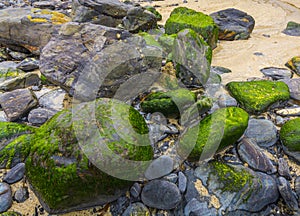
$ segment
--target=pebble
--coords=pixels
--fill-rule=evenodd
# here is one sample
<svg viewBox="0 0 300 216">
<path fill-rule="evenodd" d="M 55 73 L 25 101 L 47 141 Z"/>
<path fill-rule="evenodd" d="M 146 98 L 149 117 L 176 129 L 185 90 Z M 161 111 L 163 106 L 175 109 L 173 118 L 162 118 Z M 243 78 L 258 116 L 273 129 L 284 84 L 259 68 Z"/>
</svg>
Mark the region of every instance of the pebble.
<svg viewBox="0 0 300 216">
<path fill-rule="evenodd" d="M 54 115 L 55 113 L 54 111 L 44 108 L 38 108 L 30 111 L 28 115 L 28 122 L 33 125 L 38 126 L 42 125 L 44 123 Z"/>
<path fill-rule="evenodd" d="M 136 182 L 137 183 L 134 183 L 132 187 L 130 189 L 130 193 L 132 197 L 137 198 L 138 198 L 141 192 L 141 188 L 140 184 Z"/>
<path fill-rule="evenodd" d="M 183 193 L 185 192 L 187 185 L 187 179 L 185 175 L 181 172 L 179 172 L 178 175 L 178 187 L 180 192 Z"/>
<path fill-rule="evenodd" d="M 172 172 L 174 164 L 173 160 L 171 157 L 164 155 L 163 155 L 158 158 L 152 161 L 152 162 L 147 169 L 145 173 L 145 177 L 149 180 L 156 179 L 164 176 L 167 175 Z"/>
<path fill-rule="evenodd" d="M 290 93 L 290 97 L 293 99 L 298 100 L 300 100 L 300 78 L 295 78 L 293 79 L 286 79 L 282 80 L 284 82 L 288 85 Z"/>
<path fill-rule="evenodd" d="M 166 210 L 175 208 L 181 201 L 182 198 L 179 190 L 177 186 L 173 183 L 163 180 L 154 180 L 149 182 L 144 186 L 144 187 L 142 191 L 141 197 L 144 204 L 150 207 Z"/>
<path fill-rule="evenodd" d="M 8 54 L 14 59 L 20 61 L 24 60 L 24 59 L 29 55 L 24 53 L 12 51 L 8 51 Z"/>
<path fill-rule="evenodd" d="M 168 175 L 163 177 L 164 179 L 171 182 L 175 184 L 176 183 L 178 179 L 178 175 L 174 173 L 172 173 Z"/>
<path fill-rule="evenodd" d="M 17 65 L 17 68 L 26 72 L 34 70 L 39 68 L 39 60 L 38 60 L 35 58 L 27 58 L 25 59 Z"/>
<path fill-rule="evenodd" d="M 292 77 L 292 73 L 289 69 L 283 68 L 269 67 L 267 67 L 260 70 L 265 76 L 266 76 L 270 77 L 275 80 L 286 79 L 288 79 Z"/>
<path fill-rule="evenodd" d="M 278 180 L 278 188 L 281 195 L 283 199 L 287 205 L 288 208 L 293 211 L 297 211 L 299 210 L 298 206 L 298 202 L 292 190 L 289 182 L 283 177 L 279 177 Z"/>
<path fill-rule="evenodd" d="M 0 183 L 0 213 L 6 212 L 11 206 L 12 204 L 12 194 L 10 186 L 6 183 Z"/>
<path fill-rule="evenodd" d="M 218 100 L 218 104 L 220 108 L 230 107 L 234 107 L 238 105 L 238 104 L 235 98 L 234 98 L 227 94 L 223 94 L 219 96 Z"/>
<path fill-rule="evenodd" d="M 229 69 L 224 67 L 218 66 L 211 66 L 211 72 L 213 72 L 220 75 L 228 73 L 229 73 L 233 72 Z"/>
<path fill-rule="evenodd" d="M 138 215 L 136 216 L 141 215 L 141 216 L 143 215 L 147 216 L 151 214 L 150 213 L 148 209 L 143 203 L 137 202 L 138 203 L 134 203 L 129 206 L 122 215 L 123 216 L 131 216 Z"/>
<path fill-rule="evenodd" d="M 284 177 L 289 180 L 293 179 L 292 178 L 291 174 L 290 173 L 288 162 L 283 158 L 279 158 L 278 163 L 278 171 L 279 175 L 283 176 Z"/>
<path fill-rule="evenodd" d="M 288 23 L 285 30 L 284 29 L 283 33 L 290 36 L 300 36 L 300 24 L 292 21 L 288 22 Z"/>
<path fill-rule="evenodd" d="M 14 200 L 16 200 L 16 202 L 21 203 L 25 202 L 29 197 L 29 192 L 27 187 L 21 187 L 19 188 L 18 188 L 14 195 Z"/>
<path fill-rule="evenodd" d="M 272 121 L 267 120 L 263 119 L 250 119 L 248 123 L 248 127 L 245 132 L 245 137 L 255 140 L 258 146 L 263 147 L 269 147 L 273 145 L 277 142 L 278 138 L 277 137 L 277 130 L 275 126 Z"/>
<path fill-rule="evenodd" d="M 5 176 L 4 175 L 3 181 L 9 184 L 11 184 L 15 183 L 19 181 L 24 177 L 25 171 L 25 164 L 23 163 L 18 163 L 18 164 L 14 166 L 11 170 L 9 170 Z"/>
<path fill-rule="evenodd" d="M 192 200 L 188 202 L 184 209 L 184 215 L 191 216 L 204 216 L 213 215 L 217 215 L 217 213 L 215 209 L 213 208 L 209 208 L 207 202 L 204 201 L 200 202 L 197 199 L 193 198 Z"/>
</svg>

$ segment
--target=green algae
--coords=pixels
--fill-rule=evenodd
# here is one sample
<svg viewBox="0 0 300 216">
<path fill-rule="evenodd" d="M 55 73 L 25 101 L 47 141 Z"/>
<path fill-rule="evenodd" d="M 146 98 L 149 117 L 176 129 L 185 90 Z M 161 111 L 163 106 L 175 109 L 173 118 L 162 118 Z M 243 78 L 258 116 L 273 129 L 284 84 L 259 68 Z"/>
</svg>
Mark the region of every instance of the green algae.
<svg viewBox="0 0 300 216">
<path fill-rule="evenodd" d="M 173 44 L 174 46 L 174 41 L 177 36 L 177 34 L 172 34 L 170 35 L 165 34 L 161 35 L 158 39 L 158 41 L 160 44 L 164 49 L 167 53 L 171 53 L 172 52 Z"/>
<path fill-rule="evenodd" d="M 281 127 L 280 134 L 280 139 L 283 145 L 290 151 L 300 151 L 300 118 L 296 118 L 288 121 Z"/>
<path fill-rule="evenodd" d="M 290 97 L 289 88 L 285 83 L 277 81 L 271 81 L 264 80 L 260 81 L 238 82 L 229 82 L 226 86 L 230 93 L 238 102 L 245 110 L 251 113 L 260 113 L 265 111 L 271 106 L 276 103 L 281 103 L 279 102 L 287 101 Z"/>
<path fill-rule="evenodd" d="M 36 128 L 22 124 L 15 123 L 11 122 L 0 122 L 0 140 L 5 139 L 9 139 L 13 137 L 19 136 L 26 133 L 31 133 L 35 132 Z"/>
<path fill-rule="evenodd" d="M 175 34 L 184 29 L 188 28 L 192 29 L 203 37 L 208 43 L 213 49 L 214 47 L 215 49 L 218 38 L 218 28 L 214 22 L 214 20 L 209 16 L 200 12 L 197 12 L 191 9 L 189 9 L 185 7 L 178 7 L 173 10 L 169 18 L 166 22 L 165 26 L 165 30 L 167 34 Z"/>
<path fill-rule="evenodd" d="M 138 33 L 138 34 L 143 37 L 146 42 L 147 45 L 154 46 L 159 48 L 162 49 L 161 45 L 155 40 L 155 36 L 150 34 L 146 32 L 142 32 Z"/>
</svg>

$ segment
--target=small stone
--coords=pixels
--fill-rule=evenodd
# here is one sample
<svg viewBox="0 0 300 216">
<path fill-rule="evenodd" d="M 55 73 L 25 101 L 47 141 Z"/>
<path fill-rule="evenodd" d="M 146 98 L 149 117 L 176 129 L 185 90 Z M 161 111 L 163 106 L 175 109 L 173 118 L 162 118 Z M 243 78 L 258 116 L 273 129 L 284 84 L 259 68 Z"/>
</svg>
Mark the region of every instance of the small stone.
<svg viewBox="0 0 300 216">
<path fill-rule="evenodd" d="M 273 145 L 277 142 L 278 138 L 277 137 L 277 130 L 275 126 L 272 121 L 267 120 L 263 119 L 250 119 L 248 123 L 248 127 L 245 132 L 245 137 L 255 140 L 258 146 L 263 147 L 269 147 Z"/>
<path fill-rule="evenodd" d="M 173 183 L 163 180 L 153 180 L 145 185 L 142 192 L 141 197 L 144 204 L 150 207 L 166 210 L 175 208 L 181 201 L 182 198 L 179 190 L 177 186 Z"/>
<path fill-rule="evenodd" d="M 7 122 L 7 117 L 4 111 L 0 111 L 0 122 Z"/>
<path fill-rule="evenodd" d="M 285 79 L 281 81 L 285 82 L 288 85 L 290 93 L 290 97 L 293 99 L 298 100 L 300 100 L 300 78 L 295 78 L 293 79 Z M 300 70 L 300 67 L 299 65 L 299 69 Z M 299 73 L 300 73 L 300 71 L 299 70 Z"/>
<path fill-rule="evenodd" d="M 6 212 L 11 206 L 12 204 L 12 194 L 10 186 L 6 183 L 0 183 L 0 213 Z"/>
<path fill-rule="evenodd" d="M 297 176 L 294 182 L 296 195 L 297 195 L 299 199 L 300 195 L 300 176 Z"/>
<path fill-rule="evenodd" d="M 178 179 L 178 175 L 174 173 L 172 173 L 168 175 L 163 177 L 163 179 L 164 179 L 171 182 L 175 184 L 176 183 Z"/>
<path fill-rule="evenodd" d="M 137 202 L 138 203 L 134 203 L 129 206 L 122 215 L 123 216 L 130 216 L 139 215 L 143 215 L 147 216 L 151 214 L 150 213 L 148 209 L 143 203 Z"/>
<path fill-rule="evenodd" d="M 12 184 L 19 181 L 24 177 L 25 171 L 25 165 L 24 163 L 20 163 L 15 166 L 4 176 L 3 181 L 9 184 Z"/>
<path fill-rule="evenodd" d="M 181 172 L 179 172 L 178 175 L 178 187 L 180 192 L 183 193 L 185 192 L 187 185 L 187 179 L 185 175 Z"/>
<path fill-rule="evenodd" d="M 25 59 L 17 65 L 17 68 L 26 72 L 34 70 L 39 68 L 39 60 L 38 60 L 34 58 L 27 58 Z"/>
<path fill-rule="evenodd" d="M 32 125 L 39 126 L 46 122 L 49 119 L 53 116 L 56 112 L 53 111 L 48 109 L 42 108 L 39 108 L 31 110 L 28 116 L 28 122 L 32 124 Z"/>
<path fill-rule="evenodd" d="M 55 3 L 50 1 L 42 1 L 40 2 L 34 2 L 33 5 L 34 8 L 47 9 L 51 10 L 55 10 Z"/>
<path fill-rule="evenodd" d="M 285 65 L 286 66 L 292 70 L 294 72 L 299 75 L 300 75 L 300 56 L 296 56 L 294 57 L 288 61 Z"/>
<path fill-rule="evenodd" d="M 130 188 L 130 192 L 131 196 L 133 196 L 135 198 L 139 197 L 139 196 L 141 192 L 141 187 L 139 183 L 134 183 L 132 187 Z"/>
<path fill-rule="evenodd" d="M 174 164 L 173 159 L 168 156 L 164 155 L 156 159 L 152 161 L 152 162 L 147 169 L 145 173 L 145 177 L 149 180 L 159 178 L 168 174 L 172 172 Z"/>
<path fill-rule="evenodd" d="M 48 92 L 39 98 L 39 103 L 41 107 L 49 109 L 57 112 L 62 110 L 64 107 L 64 99 L 66 95 L 66 91 L 62 89 L 58 88 L 60 89 L 55 89 Z"/>
<path fill-rule="evenodd" d="M 28 189 L 27 187 L 22 187 L 18 188 L 14 195 L 14 201 L 15 199 L 18 203 L 22 203 L 24 202 L 29 198 L 29 194 Z"/>
<path fill-rule="evenodd" d="M 268 67 L 266 68 L 264 68 L 260 70 L 264 75 L 272 78 L 273 80 L 288 79 L 292 77 L 292 72 L 289 70 L 285 68 Z"/>
<path fill-rule="evenodd" d="M 28 58 L 28 54 L 22 53 L 21 52 L 9 51 L 8 54 L 14 59 L 20 61 L 24 60 L 27 56 Z"/>
<path fill-rule="evenodd" d="M 204 202 L 199 202 L 197 199 L 193 198 L 192 200 L 188 202 L 184 209 L 184 215 L 193 216 L 200 216 L 217 215 L 217 212 L 215 208 L 209 208 L 207 202 L 203 201 Z"/>
<path fill-rule="evenodd" d="M 287 205 L 287 206 L 290 210 L 295 211 L 295 212 L 299 210 L 298 206 L 298 202 L 292 190 L 289 182 L 283 177 L 279 177 L 278 180 L 278 188 L 281 195 L 283 199 Z"/>
<path fill-rule="evenodd" d="M 211 72 L 212 72 L 216 73 L 220 75 L 228 73 L 229 73 L 233 72 L 229 69 L 224 67 L 218 66 L 211 66 Z"/>
<path fill-rule="evenodd" d="M 234 98 L 227 94 L 223 94 L 219 96 L 218 100 L 218 104 L 220 108 L 230 107 L 234 107 L 238 105 L 236 100 Z"/>
<path fill-rule="evenodd" d="M 288 162 L 283 158 L 279 158 L 278 163 L 278 171 L 279 175 L 283 176 L 284 177 L 289 180 L 293 179 L 292 178 L 291 174 L 290 173 Z"/>
<path fill-rule="evenodd" d="M 291 21 L 289 22 L 288 23 L 286 28 L 283 32 L 284 34 L 292 36 L 300 36 L 300 24 L 292 21 Z"/>
</svg>

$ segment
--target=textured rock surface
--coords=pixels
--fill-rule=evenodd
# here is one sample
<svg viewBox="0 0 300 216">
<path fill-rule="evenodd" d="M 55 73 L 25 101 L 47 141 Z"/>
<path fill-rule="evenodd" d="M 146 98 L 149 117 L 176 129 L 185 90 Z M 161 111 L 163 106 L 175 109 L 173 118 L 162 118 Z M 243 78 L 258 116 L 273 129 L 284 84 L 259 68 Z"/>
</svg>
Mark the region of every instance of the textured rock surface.
<svg viewBox="0 0 300 216">
<path fill-rule="evenodd" d="M 0 183 L 0 213 L 6 212 L 11 206 L 12 204 L 12 194 L 11 189 L 9 185 L 5 183 Z"/>
<path fill-rule="evenodd" d="M 288 23 L 285 30 L 284 29 L 283 33 L 291 36 L 300 36 L 300 24 L 292 21 L 288 22 Z"/>
<path fill-rule="evenodd" d="M 290 151 L 295 151 L 299 152 L 300 150 L 300 118 L 296 118 L 285 123 L 282 127 L 280 131 L 280 139 L 285 147 Z"/>
<path fill-rule="evenodd" d="M 272 78 L 273 80 L 288 79 L 292 77 L 292 73 L 289 69 L 285 68 L 268 67 L 266 68 L 264 68 L 260 70 L 264 75 Z"/>
<path fill-rule="evenodd" d="M 296 56 L 294 57 L 288 61 L 285 65 L 291 69 L 292 71 L 299 75 L 300 75 L 300 56 Z"/>
<path fill-rule="evenodd" d="M 296 100 L 300 100 L 300 78 L 296 78 L 292 79 L 285 79 L 281 81 L 285 82 L 288 85 L 290 93 L 290 97 Z"/>
</svg>

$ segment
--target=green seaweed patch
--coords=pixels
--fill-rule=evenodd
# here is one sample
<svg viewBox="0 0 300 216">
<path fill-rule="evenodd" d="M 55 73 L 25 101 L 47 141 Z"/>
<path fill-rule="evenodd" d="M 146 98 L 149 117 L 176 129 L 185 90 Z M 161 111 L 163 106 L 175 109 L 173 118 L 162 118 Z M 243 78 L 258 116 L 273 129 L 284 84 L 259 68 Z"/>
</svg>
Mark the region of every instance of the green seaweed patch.
<svg viewBox="0 0 300 216">
<path fill-rule="evenodd" d="M 277 81 L 259 80 L 261 81 L 237 82 L 229 82 L 226 86 L 230 93 L 238 102 L 245 110 L 251 113 L 260 113 L 266 111 L 269 107 L 278 102 L 288 101 L 290 97 L 289 89 L 287 85 L 283 82 Z"/>
<path fill-rule="evenodd" d="M 300 151 L 300 118 L 296 118 L 286 122 L 281 128 L 280 133 L 280 139 L 283 145 L 290 151 Z"/>
<path fill-rule="evenodd" d="M 1 213 L 0 212 L 0 216 L 22 216 L 20 213 L 12 211 L 7 212 Z"/>
<path fill-rule="evenodd" d="M 5 139 L 10 139 L 14 137 L 21 136 L 19 135 L 30 133 L 34 133 L 36 130 L 36 128 L 32 127 L 27 125 L 10 122 L 0 122 L 0 140 Z"/>
<path fill-rule="evenodd" d="M 220 182 L 222 182 L 223 186 L 222 190 L 225 191 L 234 192 L 238 192 L 242 190 L 246 185 L 246 184 L 251 185 L 252 185 L 253 176 L 248 172 L 245 170 L 238 170 L 226 164 L 216 161 L 214 161 L 210 163 L 213 167 L 215 172 L 214 173 L 218 178 Z M 250 195 L 248 196 L 251 196 L 251 192 Z"/>
</svg>

